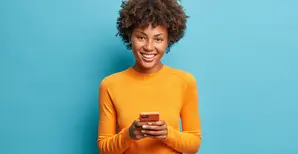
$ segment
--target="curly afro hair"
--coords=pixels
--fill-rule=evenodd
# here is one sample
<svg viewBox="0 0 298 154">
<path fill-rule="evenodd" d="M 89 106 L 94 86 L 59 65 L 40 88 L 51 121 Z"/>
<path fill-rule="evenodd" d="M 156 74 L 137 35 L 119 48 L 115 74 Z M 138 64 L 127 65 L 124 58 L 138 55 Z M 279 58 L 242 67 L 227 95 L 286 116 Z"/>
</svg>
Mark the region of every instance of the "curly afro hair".
<svg viewBox="0 0 298 154">
<path fill-rule="evenodd" d="M 189 17 L 185 13 L 182 6 L 178 2 L 177 0 L 127 0 L 123 1 L 122 0 L 121 9 L 119 12 L 119 16 L 117 19 L 117 27 L 118 31 L 117 36 L 120 36 L 127 48 L 131 49 L 130 37 L 133 29 L 136 27 L 146 28 L 150 24 L 154 27 L 161 25 L 166 25 L 168 32 L 168 49 L 177 42 L 183 37 L 185 32 L 187 19 Z"/>
</svg>

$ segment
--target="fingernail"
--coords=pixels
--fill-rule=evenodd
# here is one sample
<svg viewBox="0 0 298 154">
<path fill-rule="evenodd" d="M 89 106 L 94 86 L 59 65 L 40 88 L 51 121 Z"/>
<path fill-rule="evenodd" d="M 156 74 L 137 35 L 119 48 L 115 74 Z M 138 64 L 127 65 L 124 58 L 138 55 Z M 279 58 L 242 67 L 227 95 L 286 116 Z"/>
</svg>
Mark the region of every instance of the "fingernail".
<svg viewBox="0 0 298 154">
<path fill-rule="evenodd" d="M 141 130 L 142 133 L 145 133 L 145 130 Z"/>
<path fill-rule="evenodd" d="M 152 123 L 148 123 L 148 125 L 152 125 Z"/>
<path fill-rule="evenodd" d="M 145 133 L 144 136 L 147 136 Z"/>
<path fill-rule="evenodd" d="M 142 128 L 146 128 L 148 126 L 144 125 L 143 124 Z"/>
</svg>

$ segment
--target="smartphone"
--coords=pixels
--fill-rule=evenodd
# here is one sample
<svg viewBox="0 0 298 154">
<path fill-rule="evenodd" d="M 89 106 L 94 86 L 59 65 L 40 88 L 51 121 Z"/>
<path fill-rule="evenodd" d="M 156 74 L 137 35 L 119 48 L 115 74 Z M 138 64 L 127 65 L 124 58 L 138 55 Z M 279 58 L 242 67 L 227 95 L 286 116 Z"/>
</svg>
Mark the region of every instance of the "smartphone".
<svg viewBox="0 0 298 154">
<path fill-rule="evenodd" d="M 159 121 L 159 119 L 160 113 L 158 112 L 141 112 L 139 116 L 140 121 L 143 122 L 155 122 Z"/>
</svg>

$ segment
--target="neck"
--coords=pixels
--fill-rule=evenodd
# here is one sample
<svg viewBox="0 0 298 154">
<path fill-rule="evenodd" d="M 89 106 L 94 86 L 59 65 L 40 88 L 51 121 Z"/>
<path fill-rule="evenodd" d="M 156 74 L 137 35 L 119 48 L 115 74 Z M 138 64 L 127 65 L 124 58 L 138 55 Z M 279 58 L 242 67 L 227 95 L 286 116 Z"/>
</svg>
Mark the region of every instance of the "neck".
<svg viewBox="0 0 298 154">
<path fill-rule="evenodd" d="M 161 62 L 157 64 L 151 68 L 144 68 L 137 63 L 135 63 L 135 65 L 133 67 L 136 71 L 141 73 L 148 74 L 154 73 L 157 72 L 162 69 L 163 65 Z"/>
</svg>

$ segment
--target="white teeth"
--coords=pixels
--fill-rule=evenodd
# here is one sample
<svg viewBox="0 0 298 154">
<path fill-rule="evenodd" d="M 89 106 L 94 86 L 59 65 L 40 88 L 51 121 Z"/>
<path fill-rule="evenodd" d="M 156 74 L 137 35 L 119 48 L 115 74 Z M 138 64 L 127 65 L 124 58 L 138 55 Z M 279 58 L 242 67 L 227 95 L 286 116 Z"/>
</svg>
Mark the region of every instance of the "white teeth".
<svg viewBox="0 0 298 154">
<path fill-rule="evenodd" d="M 153 58 L 154 56 L 155 55 L 141 54 L 146 58 Z"/>
</svg>

